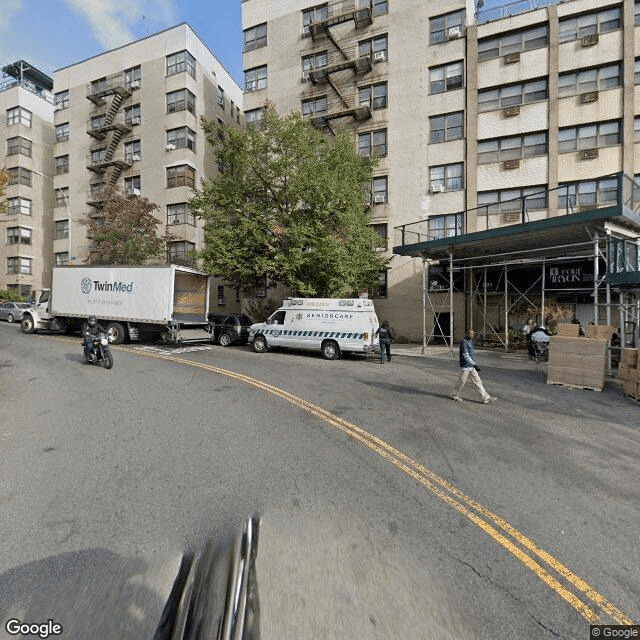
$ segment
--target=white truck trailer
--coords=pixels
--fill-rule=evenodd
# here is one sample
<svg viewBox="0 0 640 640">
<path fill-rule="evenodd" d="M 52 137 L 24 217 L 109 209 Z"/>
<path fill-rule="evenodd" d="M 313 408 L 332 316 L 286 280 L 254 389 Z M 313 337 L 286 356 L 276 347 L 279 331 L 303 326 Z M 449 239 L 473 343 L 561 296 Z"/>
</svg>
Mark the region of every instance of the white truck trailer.
<svg viewBox="0 0 640 640">
<path fill-rule="evenodd" d="M 142 335 L 161 336 L 168 342 L 178 343 L 212 339 L 212 332 L 207 320 L 209 310 L 210 276 L 193 269 L 176 265 L 154 266 L 74 266 L 53 267 L 51 290 L 43 290 L 37 304 L 24 314 L 21 325 L 24 334 L 42 330 L 72 332 L 80 329 L 83 322 L 92 314 L 107 329 L 111 342 L 119 344 L 127 340 L 139 340 Z"/>
</svg>

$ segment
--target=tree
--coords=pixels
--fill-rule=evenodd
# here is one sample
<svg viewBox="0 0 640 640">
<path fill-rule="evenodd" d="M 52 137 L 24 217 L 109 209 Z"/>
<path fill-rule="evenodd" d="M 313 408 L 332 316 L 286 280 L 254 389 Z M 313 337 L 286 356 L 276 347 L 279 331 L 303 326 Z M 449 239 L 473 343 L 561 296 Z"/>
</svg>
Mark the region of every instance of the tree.
<svg viewBox="0 0 640 640">
<path fill-rule="evenodd" d="M 6 211 L 7 205 L 5 198 L 5 189 L 9 179 L 8 175 L 5 168 L 0 168 L 0 213 L 4 213 Z"/>
<path fill-rule="evenodd" d="M 385 243 L 370 225 L 370 209 L 367 203 L 374 162 L 357 154 L 352 134 L 346 130 L 339 131 L 333 139 L 325 136 L 297 113 L 280 117 L 272 106 L 267 106 L 260 128 L 250 125 L 244 132 L 223 124 L 203 121 L 208 142 L 212 145 L 222 171 L 216 178 L 205 182 L 190 203 L 191 210 L 205 220 L 205 249 L 199 253 L 206 269 L 236 288 L 254 288 L 281 283 L 303 296 L 340 296 L 377 289 L 380 271 L 389 263 L 377 250 Z"/>
<path fill-rule="evenodd" d="M 177 238 L 167 231 L 162 235 L 158 235 L 157 227 L 162 223 L 152 213 L 160 208 L 145 197 L 127 197 L 119 189 L 113 188 L 107 192 L 104 206 L 97 212 L 88 212 L 81 221 L 87 228 L 87 236 L 94 241 L 89 251 L 88 260 L 89 264 L 143 264 L 150 261 L 166 262 L 167 244 Z"/>
</svg>

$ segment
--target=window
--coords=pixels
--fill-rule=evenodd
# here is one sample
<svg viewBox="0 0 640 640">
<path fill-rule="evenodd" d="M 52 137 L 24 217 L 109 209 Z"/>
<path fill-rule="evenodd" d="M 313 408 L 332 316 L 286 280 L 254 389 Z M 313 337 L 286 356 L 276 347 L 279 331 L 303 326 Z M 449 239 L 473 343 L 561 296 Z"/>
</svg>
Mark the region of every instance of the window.
<svg viewBox="0 0 640 640">
<path fill-rule="evenodd" d="M 8 198 L 6 202 L 7 202 L 7 214 L 11 216 L 16 215 L 23 215 L 32 216 L 32 201 L 27 199 L 18 197 L 13 198 Z"/>
<path fill-rule="evenodd" d="M 55 95 L 55 109 L 60 110 L 65 109 L 69 107 L 69 90 L 58 92 Z"/>
<path fill-rule="evenodd" d="M 196 148 L 195 143 L 195 132 L 188 127 L 181 127 L 167 131 L 167 145 L 172 145 L 176 148 L 187 148 L 195 152 Z"/>
<path fill-rule="evenodd" d="M 560 20 L 559 29 L 559 42 L 562 43 L 580 39 L 588 36 L 592 36 L 621 28 L 622 23 L 621 10 L 619 6 L 591 13 L 582 13 Z"/>
<path fill-rule="evenodd" d="M 464 12 L 459 10 L 447 14 L 431 18 L 429 22 L 430 28 L 430 45 L 438 44 L 462 35 Z"/>
<path fill-rule="evenodd" d="M 324 116 L 327 111 L 327 100 L 326 96 L 320 96 L 322 97 L 313 98 L 302 102 L 302 113 L 304 118 L 319 117 Z"/>
<path fill-rule="evenodd" d="M 532 210 L 542 210 L 547 209 L 547 189 L 546 185 L 542 185 L 524 188 L 507 189 L 495 191 L 478 192 L 478 216 L 500 213 L 508 213 L 521 212 L 524 204 L 525 211 Z"/>
<path fill-rule="evenodd" d="M 564 183 L 559 185 L 558 194 L 558 208 L 570 211 L 575 207 L 585 207 L 590 208 L 617 202 L 617 178 L 602 178 L 595 180 L 586 180 L 573 183 Z"/>
<path fill-rule="evenodd" d="M 8 257 L 6 261 L 6 274 L 15 274 L 19 273 L 19 258 L 15 257 Z"/>
<path fill-rule="evenodd" d="M 376 131 L 360 133 L 358 135 L 358 151 L 360 155 L 367 156 L 377 155 L 382 157 L 387 155 L 387 129 L 382 129 Z"/>
<path fill-rule="evenodd" d="M 69 194 L 69 187 L 61 187 L 55 189 L 56 196 L 55 207 L 67 206 L 68 202 Z"/>
<path fill-rule="evenodd" d="M 131 126 L 141 124 L 141 111 L 140 104 L 136 104 L 129 107 L 124 107 L 124 115 L 125 123 Z M 97 118 L 105 118 L 98 126 L 102 126 L 106 120 L 106 116 L 97 116 Z"/>
<path fill-rule="evenodd" d="M 315 69 L 323 68 L 327 66 L 327 52 L 323 51 L 302 58 L 302 79 L 306 82 L 309 78 L 309 72 Z"/>
<path fill-rule="evenodd" d="M 482 112 L 548 99 L 548 88 L 547 79 L 542 79 L 514 85 L 507 85 L 499 88 L 483 90 L 478 92 L 478 112 Z"/>
<path fill-rule="evenodd" d="M 178 203 L 167 205 L 167 225 L 187 224 L 195 227 L 195 217 L 190 211 L 187 203 Z"/>
<path fill-rule="evenodd" d="M 564 153 L 582 150 L 613 146 L 621 143 L 621 132 L 620 121 L 611 121 L 602 123 L 560 129 L 558 133 L 558 153 Z"/>
<path fill-rule="evenodd" d="M 62 266 L 68 264 L 69 260 L 69 257 L 68 252 L 64 251 L 66 252 L 58 252 L 54 254 L 55 262 L 55 266 Z"/>
<path fill-rule="evenodd" d="M 21 184 L 27 186 L 32 186 L 32 172 L 26 168 L 20 167 L 13 167 L 7 169 L 8 179 L 7 185 L 12 185 Z"/>
<path fill-rule="evenodd" d="M 589 92 L 605 90 L 612 88 L 618 87 L 622 85 L 622 73 L 620 64 L 614 64 L 598 68 L 590 69 L 586 69 L 571 73 L 567 73 L 560 75 L 558 80 L 559 88 L 559 97 L 573 96 Z M 640 77 L 636 83 L 640 82 Z"/>
<path fill-rule="evenodd" d="M 464 188 L 463 169 L 463 163 L 454 163 L 450 164 L 430 167 L 430 186 L 432 191 L 436 191 L 440 189 L 448 191 L 456 191 Z"/>
<path fill-rule="evenodd" d="M 543 25 L 520 31 L 500 34 L 499 36 L 486 38 L 479 40 L 478 45 L 478 60 L 481 61 L 502 57 L 506 55 L 546 47 L 548 43 L 549 34 L 548 25 Z"/>
<path fill-rule="evenodd" d="M 634 121 L 634 142 L 638 143 L 639 141 L 640 143 L 640 116 L 635 116 Z"/>
<path fill-rule="evenodd" d="M 461 139 L 463 138 L 463 112 L 456 112 L 448 114 L 430 117 L 430 143 L 436 143 Z"/>
<path fill-rule="evenodd" d="M 435 94 L 458 89 L 463 86 L 463 62 L 459 61 L 436 67 L 432 67 L 429 72 L 430 84 L 430 93 Z"/>
<path fill-rule="evenodd" d="M 383 109 L 387 107 L 387 83 L 386 82 L 359 88 L 359 106 L 368 106 L 374 110 Z"/>
<path fill-rule="evenodd" d="M 248 124 L 259 124 L 262 120 L 264 116 L 264 110 L 261 108 L 257 108 L 255 109 L 249 110 L 244 113 L 246 122 Z"/>
<path fill-rule="evenodd" d="M 16 257 L 7 257 L 7 274 L 21 274 L 28 275 L 32 274 L 32 258 Z"/>
<path fill-rule="evenodd" d="M 31 127 L 32 113 L 28 110 L 21 107 L 15 107 L 7 110 L 7 126 L 17 124 L 21 124 L 28 127 Z"/>
<path fill-rule="evenodd" d="M 380 204 L 388 202 L 388 180 L 386 176 L 381 177 L 374 177 L 372 183 L 372 200 L 373 204 Z"/>
<path fill-rule="evenodd" d="M 91 166 L 102 164 L 106 161 L 106 155 L 107 151 L 106 148 L 102 148 L 98 149 L 94 149 L 90 150 L 89 159 Z"/>
<path fill-rule="evenodd" d="M 180 90 L 167 93 L 167 113 L 178 112 L 178 111 L 187 110 L 195 115 L 195 95 L 187 89 Z"/>
<path fill-rule="evenodd" d="M 191 166 L 184 164 L 186 165 L 179 165 L 171 167 L 167 167 L 166 171 L 167 175 L 167 188 L 185 186 L 193 188 L 195 185 L 195 170 Z"/>
<path fill-rule="evenodd" d="M 124 186 L 125 194 L 133 196 L 139 196 L 141 193 L 141 179 L 139 175 L 135 176 L 131 176 L 124 179 Z"/>
<path fill-rule="evenodd" d="M 313 23 L 327 19 L 328 15 L 328 6 L 327 3 L 303 10 L 303 35 L 309 35 L 309 26 Z"/>
<path fill-rule="evenodd" d="M 267 44 L 267 24 L 263 23 L 254 27 L 244 30 L 244 52 L 249 51 L 266 46 Z"/>
<path fill-rule="evenodd" d="M 193 259 L 189 255 L 195 248 L 195 244 L 187 241 L 180 241 L 176 242 L 170 242 L 168 245 L 168 260 L 171 262 L 188 263 L 192 263 Z"/>
<path fill-rule="evenodd" d="M 636 85 L 640 84 L 640 58 L 636 58 L 634 64 L 634 84 Z"/>
<path fill-rule="evenodd" d="M 222 109 L 223 111 L 225 108 L 225 100 L 224 89 L 218 85 L 217 90 L 217 100 L 218 104 Z"/>
<path fill-rule="evenodd" d="M 378 298 L 387 298 L 388 281 L 388 277 L 387 270 L 379 272 L 379 278 L 378 287 L 374 297 Z"/>
<path fill-rule="evenodd" d="M 267 65 L 262 66 L 251 69 L 245 71 L 245 91 L 248 92 L 266 88 L 267 86 Z"/>
<path fill-rule="evenodd" d="M 137 162 L 141 160 L 141 140 L 134 140 L 125 143 L 124 148 L 124 157 L 126 161 L 130 163 Z"/>
<path fill-rule="evenodd" d="M 63 155 L 55 158 L 55 174 L 57 175 L 67 173 L 69 172 L 69 155 Z"/>
<path fill-rule="evenodd" d="M 6 229 L 7 234 L 7 238 L 6 240 L 7 244 L 20 244 L 31 245 L 32 241 L 32 230 L 27 228 L 19 227 L 11 227 Z"/>
<path fill-rule="evenodd" d="M 361 57 L 372 56 L 374 61 L 383 61 L 388 59 L 388 39 L 386 34 L 360 42 L 358 55 Z"/>
<path fill-rule="evenodd" d="M 463 214 L 452 214 L 450 215 L 436 216 L 428 218 L 429 239 L 440 239 L 463 234 Z"/>
<path fill-rule="evenodd" d="M 374 17 L 386 14 L 388 13 L 388 0 L 374 0 L 371 3 L 370 0 L 359 0 L 359 7 L 372 7 L 372 13 Z"/>
<path fill-rule="evenodd" d="M 69 237 L 69 220 L 67 219 L 65 220 L 58 220 L 54 222 L 55 227 L 54 234 L 54 239 L 65 239 Z"/>
<path fill-rule="evenodd" d="M 169 76 L 186 71 L 194 78 L 196 77 L 196 60 L 188 51 L 184 50 L 167 56 L 167 64 L 166 75 Z"/>
<path fill-rule="evenodd" d="M 634 26 L 640 26 L 640 2 L 636 1 L 634 5 Z"/>
<path fill-rule="evenodd" d="M 11 155 L 20 154 L 30 157 L 32 156 L 32 142 L 29 140 L 20 136 L 18 136 L 13 138 L 7 139 L 7 155 Z"/>
<path fill-rule="evenodd" d="M 375 223 L 371 225 L 372 228 L 384 242 L 383 246 L 377 248 L 377 250 L 384 251 L 388 249 L 388 225 L 385 223 Z"/>
<path fill-rule="evenodd" d="M 32 258 L 25 258 L 21 257 L 20 259 L 19 257 L 20 271 L 21 274 L 30 275 L 32 274 Z"/>
<path fill-rule="evenodd" d="M 547 132 L 539 132 L 530 134 L 507 137 L 500 139 L 481 141 L 478 142 L 478 164 L 484 164 L 525 158 L 546 155 L 548 150 L 547 143 Z"/>
<path fill-rule="evenodd" d="M 125 81 L 132 89 L 139 88 L 141 80 L 141 67 L 137 66 L 124 70 L 124 75 Z"/>
<path fill-rule="evenodd" d="M 69 122 L 58 125 L 56 125 L 55 130 L 56 138 L 56 142 L 63 142 L 69 140 Z"/>
</svg>

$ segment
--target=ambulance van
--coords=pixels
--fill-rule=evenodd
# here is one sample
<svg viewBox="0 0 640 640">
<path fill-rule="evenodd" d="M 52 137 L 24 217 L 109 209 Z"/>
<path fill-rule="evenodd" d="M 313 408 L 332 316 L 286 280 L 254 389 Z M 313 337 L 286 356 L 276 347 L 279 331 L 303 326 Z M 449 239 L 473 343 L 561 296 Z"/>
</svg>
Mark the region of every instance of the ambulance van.
<svg viewBox="0 0 640 640">
<path fill-rule="evenodd" d="M 249 338 L 255 352 L 262 353 L 273 347 L 282 347 L 320 351 L 325 359 L 336 360 L 344 352 L 370 353 L 378 343 L 378 337 L 374 336 L 379 326 L 372 300 L 364 298 L 334 299 L 324 298 L 292 298 L 283 301 L 283 306 L 273 313 L 266 322 L 252 325 L 249 331 Z"/>
</svg>

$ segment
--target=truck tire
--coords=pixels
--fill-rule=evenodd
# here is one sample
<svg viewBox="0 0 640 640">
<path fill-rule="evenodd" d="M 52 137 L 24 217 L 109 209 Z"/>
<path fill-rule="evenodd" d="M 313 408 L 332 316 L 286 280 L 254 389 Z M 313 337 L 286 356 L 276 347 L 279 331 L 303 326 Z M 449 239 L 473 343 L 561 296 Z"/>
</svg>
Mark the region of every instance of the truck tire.
<svg viewBox="0 0 640 640">
<path fill-rule="evenodd" d="M 35 332 L 35 327 L 33 319 L 29 314 L 23 317 L 21 324 L 21 328 L 22 332 L 27 334 L 31 334 Z"/>
<path fill-rule="evenodd" d="M 253 348 L 254 352 L 259 353 L 263 353 L 267 351 L 268 347 L 265 337 L 261 335 L 256 335 L 253 341 Z"/>
<path fill-rule="evenodd" d="M 108 323 L 106 326 L 107 333 L 111 344 L 120 344 L 124 343 L 126 336 L 125 330 L 123 326 L 119 323 L 114 322 L 112 323 Z"/>
<path fill-rule="evenodd" d="M 331 340 L 327 340 L 322 343 L 321 347 L 323 358 L 330 360 L 337 360 L 340 356 L 340 350 L 339 346 L 336 341 Z"/>
<path fill-rule="evenodd" d="M 226 333 L 222 333 L 219 337 L 219 342 L 220 346 L 225 347 L 227 347 L 231 345 L 232 341 L 230 336 Z"/>
</svg>

